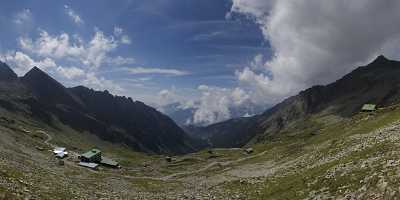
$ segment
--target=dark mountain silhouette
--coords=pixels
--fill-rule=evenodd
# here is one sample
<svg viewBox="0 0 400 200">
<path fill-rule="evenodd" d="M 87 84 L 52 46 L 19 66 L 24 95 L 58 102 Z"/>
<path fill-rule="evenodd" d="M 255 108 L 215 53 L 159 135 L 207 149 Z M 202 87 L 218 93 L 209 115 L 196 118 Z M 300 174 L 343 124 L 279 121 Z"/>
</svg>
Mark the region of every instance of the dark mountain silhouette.
<svg viewBox="0 0 400 200">
<path fill-rule="evenodd" d="M 15 80 L 19 77 L 17 75 L 7 64 L 0 61 L 0 81 L 8 81 Z"/>
<path fill-rule="evenodd" d="M 73 88 L 66 88 L 43 71 L 36 67 L 33 68 L 20 79 L 6 64 L 0 63 L 0 79 L 5 80 L 0 85 L 1 94 L 0 105 L 11 111 L 22 112 L 37 120 L 40 120 L 55 126 L 55 118 L 63 123 L 78 131 L 87 131 L 98 136 L 102 139 L 110 142 L 124 144 L 135 150 L 151 153 L 180 154 L 190 152 L 194 150 L 191 144 L 191 141 L 184 131 L 180 128 L 167 116 L 148 106 L 141 102 L 134 101 L 130 98 L 115 96 L 106 91 L 103 92 L 97 91 L 81 86 Z M 28 107 L 28 110 L 22 108 Z"/>
<path fill-rule="evenodd" d="M 299 93 L 298 95 L 291 97 L 276 105 L 262 114 L 248 118 L 242 118 L 230 120 L 202 128 L 195 129 L 200 134 L 206 135 L 210 143 L 216 147 L 238 147 L 250 143 L 262 142 L 272 138 L 286 133 L 290 129 L 299 129 L 305 124 L 305 120 L 314 115 L 318 115 L 320 118 L 331 115 L 339 118 L 345 118 L 351 116 L 359 111 L 363 104 L 368 103 L 376 104 L 379 106 L 388 106 L 400 102 L 400 62 L 389 60 L 383 56 L 379 56 L 373 62 L 366 66 L 358 68 L 335 82 L 325 86 L 315 86 Z"/>
</svg>

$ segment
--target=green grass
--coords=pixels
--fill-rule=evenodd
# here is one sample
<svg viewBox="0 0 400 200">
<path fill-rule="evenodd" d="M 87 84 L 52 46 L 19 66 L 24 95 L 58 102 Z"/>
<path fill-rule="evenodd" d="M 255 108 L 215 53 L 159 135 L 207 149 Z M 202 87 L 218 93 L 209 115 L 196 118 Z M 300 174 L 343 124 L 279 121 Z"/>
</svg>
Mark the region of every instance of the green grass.
<svg viewBox="0 0 400 200">
<path fill-rule="evenodd" d="M 268 161 L 283 162 L 292 160 L 304 154 L 313 154 L 317 160 L 327 156 L 332 156 L 344 149 L 353 145 L 357 144 L 358 140 L 349 139 L 349 136 L 368 133 L 388 125 L 400 119 L 400 111 L 397 107 L 396 109 L 384 109 L 380 110 L 374 115 L 370 115 L 361 113 L 349 119 L 346 119 L 339 122 L 335 122 L 327 126 L 322 126 L 311 118 L 307 119 L 296 132 L 290 131 L 282 136 L 264 144 L 259 144 L 254 146 L 257 152 L 268 151 L 266 155 L 247 160 L 237 165 L 245 164 L 258 163 Z M 358 151 L 353 152 L 339 159 L 328 162 L 311 169 L 305 169 L 306 166 L 310 166 L 314 161 L 312 160 L 305 163 L 303 167 L 294 171 L 287 169 L 279 172 L 274 176 L 267 178 L 264 183 L 254 184 L 249 184 L 245 182 L 234 181 L 227 183 L 222 187 L 226 190 L 245 194 L 250 199 L 301 199 L 306 198 L 311 191 L 319 191 L 326 187 L 329 194 L 336 196 L 343 195 L 345 189 L 353 191 L 361 187 L 360 181 L 375 170 L 379 171 L 381 168 L 357 168 L 351 170 L 351 174 L 344 176 L 336 176 L 332 179 L 328 179 L 323 177 L 329 169 L 342 164 L 365 159 L 371 157 L 384 155 L 396 149 L 398 145 L 389 143 L 383 143 Z M 312 152 L 316 150 L 312 147 L 325 144 L 318 152 Z M 369 184 L 373 185 L 377 182 L 376 178 L 371 180 Z M 386 159 L 396 159 L 392 155 Z M 310 134 L 317 131 L 319 134 Z M 306 184 L 314 182 L 311 186 Z M 400 181 L 395 180 L 398 184 Z"/>
</svg>

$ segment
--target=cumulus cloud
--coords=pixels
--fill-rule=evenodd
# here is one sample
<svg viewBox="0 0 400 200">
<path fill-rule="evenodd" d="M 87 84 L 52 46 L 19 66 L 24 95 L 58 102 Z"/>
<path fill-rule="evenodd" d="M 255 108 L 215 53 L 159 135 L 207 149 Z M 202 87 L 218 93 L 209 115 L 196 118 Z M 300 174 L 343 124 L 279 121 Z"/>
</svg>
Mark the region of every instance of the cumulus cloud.
<svg viewBox="0 0 400 200">
<path fill-rule="evenodd" d="M 173 88 L 169 90 L 167 89 L 161 90 L 158 94 L 157 98 L 159 99 L 157 100 L 161 110 L 162 110 L 162 106 L 165 106 L 174 103 L 178 103 L 183 102 L 183 100 L 181 96 L 177 94 L 176 89 L 177 88 Z"/>
<path fill-rule="evenodd" d="M 71 19 L 75 24 L 79 25 L 84 24 L 84 22 L 81 18 L 70 6 L 66 5 L 64 5 L 65 11 L 65 12 Z"/>
<path fill-rule="evenodd" d="M 326 84 L 339 78 L 361 64 L 365 64 L 381 53 L 398 56 L 397 52 L 400 41 L 400 11 L 400 2 L 396 0 L 381 1 L 365 0 L 344 1 L 338 0 L 327 1 L 313 0 L 300 0 L 296 1 L 286 0 L 272 1 L 260 0 L 234 0 L 230 15 L 238 13 L 253 19 L 258 23 L 267 41 L 271 44 L 273 52 L 273 58 L 263 63 L 264 71 L 258 71 L 248 66 L 236 73 L 240 83 L 252 89 L 255 94 L 262 95 L 266 101 L 275 103 L 283 98 L 296 93 L 300 90 L 316 84 Z"/>
<path fill-rule="evenodd" d="M 34 42 L 31 38 L 25 37 L 19 38 L 19 44 L 22 49 L 34 54 L 44 57 L 50 57 L 58 59 L 65 57 L 78 57 L 82 56 L 85 52 L 85 47 L 81 44 L 73 43 L 69 35 L 65 33 L 63 33 L 57 36 L 53 36 L 49 35 L 46 31 L 41 30 L 38 38 Z"/>
<path fill-rule="evenodd" d="M 115 94 L 120 94 L 125 91 L 122 87 L 115 83 L 111 80 L 109 80 L 103 77 L 98 77 L 95 73 L 91 72 L 89 72 L 85 74 L 85 76 L 84 80 L 82 80 L 83 85 L 99 90 L 108 90 L 114 93 Z"/>
<path fill-rule="evenodd" d="M 86 76 L 85 75 L 85 71 L 82 69 L 75 67 L 64 67 L 58 66 L 57 69 L 58 72 L 68 79 L 74 79 L 82 77 Z"/>
<path fill-rule="evenodd" d="M 104 35 L 102 31 L 96 31 L 96 32 L 93 38 L 89 43 L 87 47 L 87 52 L 84 59 L 83 58 L 83 63 L 87 65 L 92 65 L 96 67 L 99 67 L 103 62 L 106 57 L 107 53 L 108 53 L 115 49 L 118 45 L 116 41 L 115 41 L 113 37 L 108 37 Z"/>
<path fill-rule="evenodd" d="M 126 58 L 119 56 L 114 58 L 114 57 L 109 56 L 109 53 L 115 50 L 119 46 L 119 42 L 111 36 L 107 36 L 101 31 L 97 30 L 92 38 L 87 43 L 79 37 L 72 37 L 66 33 L 62 33 L 59 35 L 50 35 L 47 31 L 41 30 L 38 38 L 34 41 L 32 38 L 24 37 L 19 38 L 19 44 L 22 49 L 38 56 L 45 57 L 49 57 L 55 59 L 70 59 L 79 61 L 83 64 L 95 68 L 99 68 L 103 63 L 118 65 L 135 63 L 133 58 Z"/>
<path fill-rule="evenodd" d="M 190 73 L 188 72 L 176 69 L 168 69 L 160 68 L 142 67 L 132 67 L 130 68 L 126 68 L 127 71 L 132 74 L 163 74 L 167 75 L 180 76 L 187 75 Z"/>
<path fill-rule="evenodd" d="M 190 97 L 180 94 L 178 90 L 174 88 L 160 91 L 158 95 L 159 108 L 162 112 L 164 107 L 174 103 L 178 103 L 175 109 L 182 110 L 187 110 L 193 113 L 191 117 L 186 120 L 186 124 L 194 124 L 203 126 L 227 120 L 233 117 L 240 117 L 246 114 L 245 112 L 240 116 L 241 109 L 238 113 L 238 108 L 243 108 L 251 104 L 250 96 L 242 89 L 238 88 L 231 89 L 204 85 L 200 85 L 197 89 L 199 96 L 194 100 Z"/>
<path fill-rule="evenodd" d="M 20 77 L 33 67 L 36 66 L 40 67 L 40 68 L 45 70 L 51 68 L 57 67 L 56 63 L 52 59 L 48 58 L 38 61 L 36 61 L 29 56 L 22 52 L 18 51 L 14 52 L 8 52 L 4 54 L 0 54 L 0 60 L 1 60 L 6 63 L 13 67 L 14 70 Z"/>
<path fill-rule="evenodd" d="M 238 88 L 230 89 L 217 87 L 213 87 L 205 85 L 200 85 L 197 89 L 201 92 L 201 96 L 199 100 L 198 104 L 194 104 L 195 110 L 192 121 L 187 122 L 199 125 L 207 125 L 219 122 L 230 119 L 232 114 L 231 112 L 232 108 L 239 107 L 251 101 L 249 95 L 242 89 Z"/>
<path fill-rule="evenodd" d="M 40 60 L 36 60 L 24 53 L 19 51 L 13 52 L 11 51 L 0 55 L 0 60 L 10 65 L 15 72 L 21 77 L 33 67 L 35 66 L 55 76 L 69 80 L 73 80 L 79 83 L 92 88 L 99 90 L 108 90 L 116 94 L 121 94 L 124 90 L 122 87 L 110 80 L 98 75 L 94 72 L 89 72 L 84 69 L 76 67 L 67 67 L 59 65 L 51 58 L 45 58 Z"/>
</svg>

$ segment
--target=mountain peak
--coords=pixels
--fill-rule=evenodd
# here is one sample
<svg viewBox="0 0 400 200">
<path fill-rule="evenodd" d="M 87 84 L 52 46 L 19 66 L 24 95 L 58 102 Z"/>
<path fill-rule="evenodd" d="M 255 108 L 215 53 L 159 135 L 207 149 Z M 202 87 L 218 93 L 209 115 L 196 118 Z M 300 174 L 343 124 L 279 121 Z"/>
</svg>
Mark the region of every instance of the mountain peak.
<svg viewBox="0 0 400 200">
<path fill-rule="evenodd" d="M 46 73 L 39 68 L 35 66 L 25 74 L 24 77 L 35 76 L 39 76 L 37 75 L 44 76 L 48 76 L 47 73 Z"/>
<path fill-rule="evenodd" d="M 15 74 L 15 73 L 7 64 L 0 61 L 0 80 L 4 80 L 8 81 L 10 80 L 14 80 L 18 78 L 17 74 Z"/>
<path fill-rule="evenodd" d="M 370 64 L 380 64 L 389 62 L 391 60 L 387 59 L 384 55 L 380 55 Z"/>
<path fill-rule="evenodd" d="M 26 82 L 34 83 L 40 85 L 41 85 L 44 87 L 48 87 L 51 85 L 52 85 L 51 87 L 65 88 L 61 84 L 39 68 L 35 66 L 22 77 L 22 79 Z"/>
</svg>

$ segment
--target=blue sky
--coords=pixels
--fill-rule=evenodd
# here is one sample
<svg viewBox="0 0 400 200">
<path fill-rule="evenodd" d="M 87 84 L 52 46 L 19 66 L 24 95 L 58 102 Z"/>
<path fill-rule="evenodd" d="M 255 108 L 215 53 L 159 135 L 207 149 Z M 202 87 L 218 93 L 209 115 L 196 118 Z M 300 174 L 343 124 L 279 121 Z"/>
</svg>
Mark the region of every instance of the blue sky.
<svg viewBox="0 0 400 200">
<path fill-rule="evenodd" d="M 340 0 L 204 0 L 87 0 L 83 1 L 45 0 L 14 0 L 0 2 L 0 59 L 11 65 L 18 74 L 22 75 L 35 65 L 49 73 L 67 86 L 83 85 L 99 90 L 108 90 L 114 94 L 125 95 L 157 107 L 161 110 L 164 104 L 179 103 L 178 109 L 190 108 L 194 110 L 192 119 L 194 123 L 208 124 L 232 118 L 235 108 L 245 111 L 253 106 L 264 106 L 274 104 L 313 85 L 331 83 L 357 67 L 368 63 L 378 55 L 383 54 L 392 59 L 400 59 L 400 1 L 353 0 L 349 2 Z M 244 117 L 250 113 L 243 112 Z"/>
<path fill-rule="evenodd" d="M 144 0 L 126 0 L 116 1 L 98 0 L 80 1 L 44 0 L 39 2 L 31 0 L 17 0 L 0 2 L 0 24 L 2 28 L 0 35 L 0 51 L 4 54 L 14 51 L 18 51 L 28 56 L 37 63 L 49 56 L 59 66 L 67 68 L 71 66 L 95 73 L 96 78 L 108 80 L 122 89 L 114 91 L 112 86 L 109 90 L 118 94 L 130 96 L 136 99 L 151 103 L 159 92 L 165 89 L 179 91 L 180 95 L 198 97 L 198 85 L 206 85 L 227 88 L 232 88 L 237 86 L 235 71 L 246 65 L 258 54 L 268 54 L 268 47 L 258 25 L 244 17 L 232 19 L 226 19 L 226 15 L 230 10 L 233 3 L 229 0 L 194 0 L 190 1 L 182 0 L 156 0 L 152 1 Z M 105 38 L 117 40 L 120 36 L 127 40 L 126 44 L 120 41 L 114 49 L 106 53 L 105 57 L 116 58 L 128 58 L 132 61 L 117 65 L 113 63 L 102 62 L 95 70 L 86 70 L 91 66 L 74 61 L 66 56 L 57 56 L 47 54 L 39 55 L 32 49 L 21 47 L 21 38 L 31 40 L 34 44 L 44 32 L 53 39 L 58 37 L 62 34 L 68 34 L 71 47 L 76 42 L 73 37 L 78 37 L 88 44 L 97 32 L 102 32 Z M 81 78 L 68 79 L 50 68 L 41 67 L 69 87 L 82 84 L 99 89 L 108 89 L 107 86 L 101 86 L 85 81 Z M 135 73 L 130 73 L 124 68 L 135 68 Z M 121 32 L 119 36 L 115 34 L 117 28 Z M 20 74 L 27 69 L 23 68 Z M 149 72 L 149 69 L 157 69 Z"/>
</svg>

